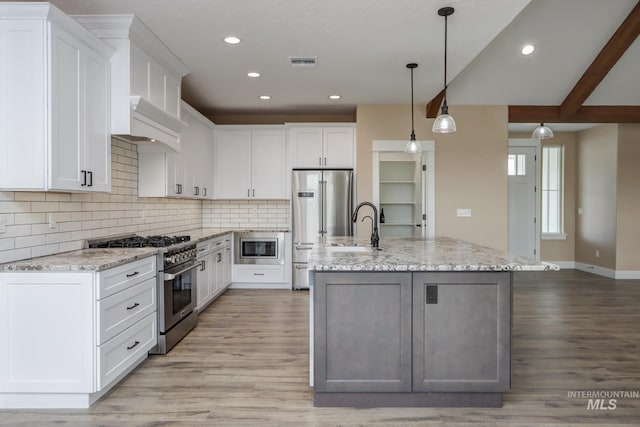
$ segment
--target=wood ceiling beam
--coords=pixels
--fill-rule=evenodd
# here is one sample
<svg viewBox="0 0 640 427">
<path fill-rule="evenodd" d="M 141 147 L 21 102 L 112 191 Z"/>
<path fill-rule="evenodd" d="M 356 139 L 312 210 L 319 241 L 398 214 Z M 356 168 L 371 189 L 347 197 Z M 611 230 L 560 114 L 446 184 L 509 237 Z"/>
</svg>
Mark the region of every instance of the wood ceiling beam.
<svg viewBox="0 0 640 427">
<path fill-rule="evenodd" d="M 560 116 L 563 121 L 571 121 L 572 116 L 578 112 L 582 105 L 640 34 L 640 1 L 639 1 L 600 52 L 562 103 L 560 107 Z"/>
<path fill-rule="evenodd" d="M 443 101 L 444 93 L 444 89 L 434 97 L 426 106 L 426 118 L 435 118 L 438 116 L 440 107 Z"/>
<path fill-rule="evenodd" d="M 580 107 L 571 117 L 566 118 L 561 115 L 561 106 L 508 106 L 509 123 L 538 123 L 542 122 L 547 123 L 640 123 L 640 106 L 588 106 Z"/>
</svg>

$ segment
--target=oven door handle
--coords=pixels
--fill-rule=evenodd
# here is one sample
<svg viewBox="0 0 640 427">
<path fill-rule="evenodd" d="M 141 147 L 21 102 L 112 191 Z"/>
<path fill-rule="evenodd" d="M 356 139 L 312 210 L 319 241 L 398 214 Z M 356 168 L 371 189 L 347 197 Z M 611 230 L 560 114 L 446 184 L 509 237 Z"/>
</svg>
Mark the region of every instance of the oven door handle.
<svg viewBox="0 0 640 427">
<path fill-rule="evenodd" d="M 201 264 L 200 263 L 196 263 L 186 268 L 174 273 L 164 273 L 164 281 L 174 280 L 175 278 L 181 274 L 194 269 L 198 268 Z"/>
</svg>

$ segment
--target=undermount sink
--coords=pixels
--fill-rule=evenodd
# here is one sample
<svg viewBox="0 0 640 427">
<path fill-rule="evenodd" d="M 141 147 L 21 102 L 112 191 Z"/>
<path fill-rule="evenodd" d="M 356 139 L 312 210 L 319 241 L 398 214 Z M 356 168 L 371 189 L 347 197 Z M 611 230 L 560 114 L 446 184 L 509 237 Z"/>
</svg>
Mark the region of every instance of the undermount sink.
<svg viewBox="0 0 640 427">
<path fill-rule="evenodd" d="M 330 246 L 326 248 L 326 250 L 332 252 L 371 252 L 374 250 L 380 250 L 379 248 L 375 248 L 366 246 Z"/>
</svg>

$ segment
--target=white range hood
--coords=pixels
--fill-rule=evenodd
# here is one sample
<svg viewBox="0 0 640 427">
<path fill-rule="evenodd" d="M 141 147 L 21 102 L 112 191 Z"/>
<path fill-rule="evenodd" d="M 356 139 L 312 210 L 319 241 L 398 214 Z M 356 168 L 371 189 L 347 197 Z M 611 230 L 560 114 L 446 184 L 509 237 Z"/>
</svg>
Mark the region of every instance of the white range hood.
<svg viewBox="0 0 640 427">
<path fill-rule="evenodd" d="M 111 83 L 111 131 L 113 137 L 138 144 L 141 152 L 156 151 L 180 151 L 180 134 L 187 125 L 180 117 L 181 79 L 189 71 L 150 30 L 134 15 L 75 15 L 75 19 L 116 50 L 112 58 Z"/>
</svg>

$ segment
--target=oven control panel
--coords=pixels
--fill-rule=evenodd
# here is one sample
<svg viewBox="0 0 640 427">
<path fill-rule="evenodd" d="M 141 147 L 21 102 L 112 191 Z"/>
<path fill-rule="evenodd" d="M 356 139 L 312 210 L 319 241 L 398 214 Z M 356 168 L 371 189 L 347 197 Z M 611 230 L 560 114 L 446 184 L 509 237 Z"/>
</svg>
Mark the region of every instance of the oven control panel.
<svg viewBox="0 0 640 427">
<path fill-rule="evenodd" d="M 192 259 L 195 259 L 197 254 L 196 247 L 195 245 L 190 245 L 185 247 L 168 252 L 164 257 L 164 263 L 165 267 L 171 265 L 179 264 Z"/>
</svg>

